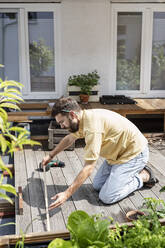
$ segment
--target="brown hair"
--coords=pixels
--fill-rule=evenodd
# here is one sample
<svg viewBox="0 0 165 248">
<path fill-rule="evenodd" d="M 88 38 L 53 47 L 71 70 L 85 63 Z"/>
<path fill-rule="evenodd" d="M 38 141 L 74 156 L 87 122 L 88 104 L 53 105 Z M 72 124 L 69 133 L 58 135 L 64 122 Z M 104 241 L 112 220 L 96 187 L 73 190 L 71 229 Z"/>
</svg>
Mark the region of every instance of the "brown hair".
<svg viewBox="0 0 165 248">
<path fill-rule="evenodd" d="M 60 114 L 64 115 L 68 115 L 69 111 L 74 111 L 78 112 L 82 109 L 81 108 L 75 99 L 74 101 L 73 99 L 68 97 L 66 98 L 62 97 L 64 98 L 57 99 L 52 109 L 51 116 L 54 117 L 58 114 L 60 113 Z"/>
</svg>

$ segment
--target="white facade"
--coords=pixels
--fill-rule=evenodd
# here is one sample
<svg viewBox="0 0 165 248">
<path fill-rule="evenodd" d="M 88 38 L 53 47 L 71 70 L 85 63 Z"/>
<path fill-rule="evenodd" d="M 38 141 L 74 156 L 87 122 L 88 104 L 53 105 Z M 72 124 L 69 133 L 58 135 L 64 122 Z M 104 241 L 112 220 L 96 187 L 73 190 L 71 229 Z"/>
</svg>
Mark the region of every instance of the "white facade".
<svg viewBox="0 0 165 248">
<path fill-rule="evenodd" d="M 68 77 L 72 75 L 91 72 L 97 70 L 100 76 L 100 95 L 123 94 L 134 97 L 165 97 L 165 90 L 154 90 L 154 92 L 150 90 L 151 72 L 152 42 L 152 34 L 153 12 L 158 11 L 165 12 L 165 8 L 163 4 L 144 4 L 112 3 L 108 0 L 64 0 L 60 3 L 31 3 L 27 4 L 17 3 L 0 4 L 0 11 L 15 9 L 18 11 L 21 22 L 18 26 L 19 54 L 19 81 L 25 85 L 23 94 L 25 99 L 54 99 L 66 94 Z M 55 55 L 55 91 L 43 92 L 31 92 L 30 85 L 30 80 L 28 41 L 28 30 L 26 20 L 27 11 L 53 11 L 54 15 L 54 33 Z M 117 52 L 117 12 L 142 12 L 141 60 L 140 64 L 141 68 L 140 79 L 140 89 L 135 91 L 123 90 L 116 91 L 116 74 Z M 165 28 L 161 35 L 165 42 Z M 134 40 L 136 36 L 136 30 L 133 30 L 134 34 Z"/>
</svg>

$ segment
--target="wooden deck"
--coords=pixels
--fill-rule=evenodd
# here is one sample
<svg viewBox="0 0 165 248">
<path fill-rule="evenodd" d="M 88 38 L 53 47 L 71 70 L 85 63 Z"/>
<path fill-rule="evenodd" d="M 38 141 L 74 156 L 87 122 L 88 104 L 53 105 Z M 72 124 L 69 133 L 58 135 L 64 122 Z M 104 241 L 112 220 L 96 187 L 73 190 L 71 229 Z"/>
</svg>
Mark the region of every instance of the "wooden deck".
<svg viewBox="0 0 165 248">
<path fill-rule="evenodd" d="M 85 211 L 90 214 L 100 213 L 103 212 L 105 216 L 112 216 L 116 222 L 122 223 L 127 221 L 125 215 L 128 210 L 137 209 L 141 207 L 144 197 L 151 197 L 165 199 L 165 193 L 159 193 L 160 188 L 165 185 L 164 177 L 165 173 L 164 164 L 165 166 L 165 140 L 163 143 L 157 142 L 150 144 L 150 157 L 149 164 L 153 169 L 156 175 L 159 179 L 159 183 L 154 186 L 151 190 L 147 189 L 142 189 L 135 192 L 131 195 L 118 203 L 111 205 L 105 205 L 100 202 L 98 198 L 98 193 L 93 188 L 91 183 L 98 167 L 102 163 L 103 159 L 99 158 L 96 169 L 92 175 L 69 200 L 60 207 L 49 212 L 50 218 L 51 231 L 56 232 L 62 232 L 66 231 L 66 227 L 67 219 L 71 212 L 77 209 Z M 18 186 L 22 186 L 23 192 L 23 215 L 18 215 L 18 202 L 16 199 L 16 234 L 20 234 L 20 230 L 25 231 L 29 223 L 31 223 L 28 229 L 27 233 L 36 232 L 42 232 L 46 231 L 46 219 L 44 193 L 44 174 L 38 170 L 38 165 L 47 152 L 40 150 L 35 151 L 31 149 L 26 149 L 23 151 L 18 151 L 14 153 L 15 175 L 15 185 L 18 190 Z M 65 190 L 72 182 L 83 166 L 83 147 L 73 149 L 75 151 L 65 151 L 60 153 L 57 158 L 65 163 L 65 168 L 52 168 L 46 174 L 48 196 L 50 205 L 51 199 L 49 199 L 57 193 Z"/>
</svg>

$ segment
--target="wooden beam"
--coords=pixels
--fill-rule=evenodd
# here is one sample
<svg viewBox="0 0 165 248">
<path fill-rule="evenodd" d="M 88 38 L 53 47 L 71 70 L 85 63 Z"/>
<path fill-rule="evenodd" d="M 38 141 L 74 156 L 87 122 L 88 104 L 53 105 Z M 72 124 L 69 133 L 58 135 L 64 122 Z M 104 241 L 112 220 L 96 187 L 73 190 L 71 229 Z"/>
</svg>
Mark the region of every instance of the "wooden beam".
<svg viewBox="0 0 165 248">
<path fill-rule="evenodd" d="M 25 236 L 25 240 L 24 240 L 26 244 L 34 243 L 45 242 L 50 241 L 56 238 L 70 239 L 70 233 L 68 232 L 64 232 L 60 231 L 62 232 L 55 232 L 57 233 L 51 232 L 46 232 L 34 233 L 26 234 Z M 16 244 L 17 241 L 22 239 L 22 236 L 20 235 L 6 235 L 1 238 L 1 242 L 3 242 L 3 240 L 8 240 L 10 245 L 12 245 Z"/>
<path fill-rule="evenodd" d="M 22 194 L 23 196 L 22 192 L 22 188 L 20 185 L 18 188 L 18 199 L 19 203 L 18 201 L 19 214 L 22 215 L 23 215 L 23 199 Z"/>
<path fill-rule="evenodd" d="M 37 140 L 35 141 L 40 140 L 48 140 L 48 135 L 37 135 L 39 136 L 35 135 L 37 136 L 31 136 L 32 141 L 33 140 Z"/>
<path fill-rule="evenodd" d="M 13 115 L 10 115 L 9 113 L 8 117 L 8 121 L 11 122 L 23 122 L 27 123 L 28 122 L 29 123 L 33 121 L 31 120 L 30 119 L 29 121 L 28 116 Z"/>
<path fill-rule="evenodd" d="M 32 110 L 39 109 L 47 109 L 48 105 L 48 101 L 47 103 L 39 102 L 32 102 L 26 103 L 27 102 L 23 103 L 20 103 L 19 106 L 21 109 L 22 110 L 29 110 L 32 109 L 30 110 L 34 109 Z"/>
</svg>

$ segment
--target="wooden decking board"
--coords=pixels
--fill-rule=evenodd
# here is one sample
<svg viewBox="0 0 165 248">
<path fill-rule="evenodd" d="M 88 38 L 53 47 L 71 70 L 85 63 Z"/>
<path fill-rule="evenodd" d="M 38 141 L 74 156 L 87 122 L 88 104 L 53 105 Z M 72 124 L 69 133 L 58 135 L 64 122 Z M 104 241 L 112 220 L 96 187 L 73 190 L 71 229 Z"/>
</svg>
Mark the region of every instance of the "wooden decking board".
<svg viewBox="0 0 165 248">
<path fill-rule="evenodd" d="M 164 169 L 165 161 L 165 156 L 152 146 L 150 146 L 150 150 L 149 159 L 150 163 L 159 170 L 161 174 L 165 176 L 165 167 Z"/>
<path fill-rule="evenodd" d="M 65 230 L 65 226 L 63 216 L 61 212 L 59 209 L 55 209 L 50 212 L 49 211 L 50 219 L 50 224 L 51 230 L 57 231 L 60 230 Z M 55 188 L 52 178 L 50 170 L 46 172 L 46 178 L 47 188 L 48 200 L 48 204 L 50 205 L 52 201 L 51 198 L 53 196 L 57 193 L 58 193 Z M 44 156 L 46 155 L 44 151 L 37 151 L 35 152 L 37 160 L 37 166 L 41 162 Z M 44 172 L 40 172 L 40 176 L 44 183 Z M 46 216 L 44 212 L 44 217 L 46 220 Z M 44 202 L 45 200 L 45 194 L 44 196 Z"/>
<path fill-rule="evenodd" d="M 88 212 L 91 214 L 96 213 L 100 213 L 101 211 L 100 207 L 99 206 L 97 198 L 93 196 L 93 188 L 91 184 L 89 179 L 87 179 L 85 183 L 79 188 L 79 190 L 74 193 L 72 197 L 75 203 L 77 209 L 80 209 Z M 68 155 L 69 152 L 65 152 L 67 155 L 66 155 L 67 161 L 67 170 L 72 170 L 71 171 L 72 175 L 71 181 L 69 177 L 70 185 L 72 183 L 74 179 L 80 171 L 81 170 L 77 168 L 77 164 L 72 165 L 74 164 L 72 163 L 76 161 L 72 158 L 74 157 L 70 158 L 72 160 L 69 160 Z M 67 179 L 68 175 L 65 169 L 63 171 L 66 178 Z M 80 164 L 80 160 L 79 162 L 77 161 L 78 163 L 78 167 Z"/>
<path fill-rule="evenodd" d="M 120 223 L 126 222 L 127 220 L 125 215 L 127 211 L 141 208 L 145 197 L 151 197 L 165 199 L 165 193 L 161 193 L 159 192 L 164 183 L 165 169 L 164 171 L 165 155 L 165 147 L 161 148 L 155 144 L 150 147 L 150 158 L 149 163 L 155 174 L 159 179 L 159 183 L 155 185 L 152 189 L 141 189 L 131 194 L 130 196 L 115 204 L 109 205 L 105 205 L 99 200 L 98 193 L 92 188 L 92 183 L 94 176 L 104 159 L 100 157 L 95 168 L 94 172 L 79 189 L 75 192 L 71 198 L 60 207 L 50 212 L 51 231 L 66 231 L 67 220 L 70 213 L 77 209 L 86 211 L 89 214 L 94 214 L 103 212 L 106 216 L 111 216 L 116 221 Z M 44 176 L 43 172 L 38 172 L 38 167 L 43 158 L 48 152 L 42 151 L 33 151 L 33 149 L 16 152 L 14 157 L 15 167 L 15 187 L 22 186 L 23 190 L 23 200 L 24 198 L 23 207 L 23 215 L 18 215 L 16 210 L 16 233 L 19 234 L 21 228 L 23 232 L 32 219 L 40 215 L 41 219 L 40 222 L 33 222 L 28 231 L 29 232 L 38 232 L 46 230 L 46 221 L 44 195 L 44 183 L 43 185 Z M 84 153 L 83 148 L 75 148 L 75 151 L 65 151 L 58 154 L 57 158 L 65 163 L 65 168 L 51 168 L 46 174 L 49 205 L 52 202 L 51 197 L 57 193 L 64 191 L 73 181 L 83 167 L 84 163 L 83 158 Z M 16 203 L 16 209 L 17 207 L 17 201 Z"/>
<path fill-rule="evenodd" d="M 26 203 L 30 201 L 29 192 L 29 188 L 27 184 L 26 166 L 25 162 L 24 153 L 23 151 L 19 151 L 14 154 L 14 159 L 15 177 L 15 187 L 17 191 L 19 186 L 21 186 L 24 188 L 26 187 L 26 190 L 24 190 L 23 195 L 23 215 L 19 215 L 18 212 L 18 200 L 16 197 L 15 206 L 16 220 L 16 224 L 15 231 L 16 229 L 16 234 L 20 234 L 21 229 L 24 233 L 27 227 L 27 223 L 28 225 L 32 219 L 31 212 L 31 206 Z M 32 232 L 32 226 L 29 226 L 28 232 Z"/>
<path fill-rule="evenodd" d="M 124 213 L 123 209 L 121 208 L 119 204 L 111 205 L 106 205 L 101 202 L 101 201 L 98 201 L 98 203 L 101 208 L 100 212 L 105 212 L 103 213 L 107 216 L 110 216 L 114 218 L 116 220 L 121 222 L 124 221 L 125 216 Z M 76 176 L 83 167 L 84 163 L 83 162 L 83 157 L 84 151 L 83 153 L 83 148 L 77 148 L 79 149 L 75 149 L 74 156 L 70 154 L 73 154 L 73 152 L 66 152 L 66 153 L 70 159 L 70 161 L 74 162 L 75 166 L 73 167 L 78 169 L 76 171 Z M 86 180 L 86 184 L 87 183 L 91 184 L 93 181 L 94 175 L 96 174 L 97 170 L 97 168 L 99 168 L 103 161 L 102 157 L 101 159 L 100 157 L 97 162 L 97 165 L 94 170 L 91 176 Z M 98 194 L 91 186 L 91 190 L 94 196 L 94 197 L 98 198 Z M 78 159 L 80 159 L 80 162 L 77 163 Z"/>
<path fill-rule="evenodd" d="M 66 182 L 63 172 L 61 168 L 57 167 L 58 168 L 51 168 L 50 171 L 54 185 L 55 185 L 55 189 L 57 193 L 61 192 L 61 188 L 62 186 L 66 188 L 68 187 L 66 183 Z M 61 207 L 61 211 L 64 219 L 65 225 L 67 224 L 67 220 L 69 215 L 74 211 L 76 210 L 74 203 L 72 200 L 67 200 L 67 202 L 63 205 Z M 46 156 L 48 153 L 49 152 L 46 152 Z"/>
<path fill-rule="evenodd" d="M 46 212 L 44 211 L 45 209 L 44 194 L 42 188 L 42 182 L 40 178 L 39 174 L 37 170 L 35 154 L 33 150 L 29 149 L 28 149 L 24 151 L 25 153 L 26 164 L 27 172 L 27 176 L 28 176 L 27 180 L 29 188 L 30 200 L 29 204 L 31 207 L 32 221 L 33 219 L 32 223 L 33 231 L 36 230 L 46 231 L 46 225 L 45 221 L 42 217 L 42 215 Z M 37 219 L 37 220 L 34 219 L 38 218 Z"/>
<path fill-rule="evenodd" d="M 139 191 L 136 191 L 132 193 L 129 197 L 129 198 L 133 204 L 135 209 L 140 209 L 142 207 L 144 199 L 140 193 Z"/>
</svg>

